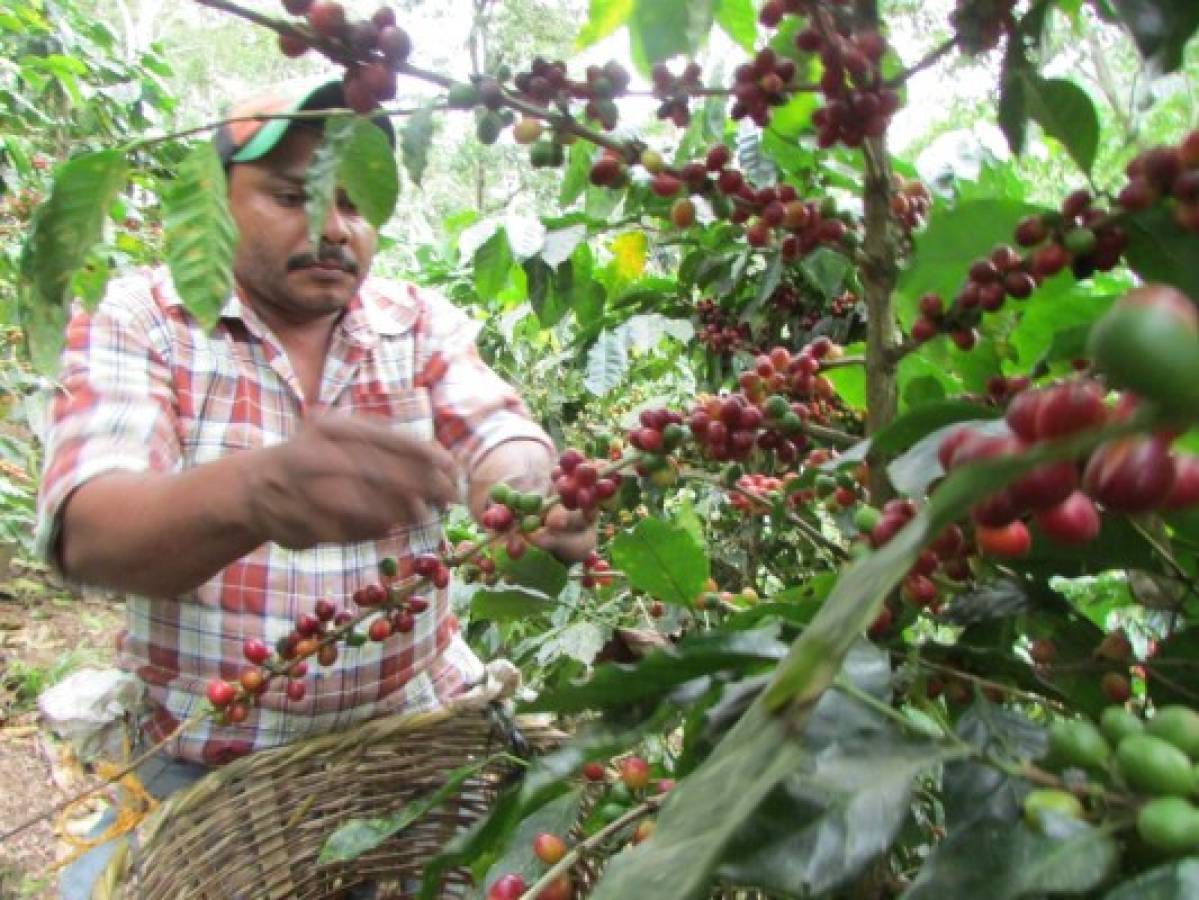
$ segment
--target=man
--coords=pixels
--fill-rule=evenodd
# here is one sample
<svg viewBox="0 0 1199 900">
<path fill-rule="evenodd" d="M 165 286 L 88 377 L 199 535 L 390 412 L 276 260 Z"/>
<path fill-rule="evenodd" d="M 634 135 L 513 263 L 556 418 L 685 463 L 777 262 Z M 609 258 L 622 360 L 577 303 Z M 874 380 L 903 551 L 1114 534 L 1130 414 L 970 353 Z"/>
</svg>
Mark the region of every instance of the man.
<svg viewBox="0 0 1199 900">
<path fill-rule="evenodd" d="M 555 457 L 551 441 L 527 417 L 518 397 L 476 355 L 472 321 L 441 298 L 413 287 L 368 277 L 377 235 L 340 190 L 316 248 L 308 241 L 303 174 L 322 136 L 308 121 L 261 120 L 222 128 L 215 141 L 227 166 L 230 209 L 240 234 L 233 267 L 236 288 L 213 331 L 205 331 L 184 308 L 163 268 L 116 281 L 95 314 L 77 313 L 69 327 L 60 394 L 53 408 L 40 506 L 39 539 L 47 555 L 72 579 L 128 592 L 128 629 L 119 640 L 119 664 L 146 682 L 154 711 L 143 728 L 146 742 L 161 740 L 200 706 L 210 678 L 237 678 L 247 637 L 274 643 L 323 597 L 350 608 L 353 591 L 376 580 L 379 560 L 436 551 L 442 544 L 441 509 L 462 498 L 478 518 L 492 485 L 503 480 L 525 490 L 546 488 Z M 241 725 L 202 724 L 169 744 L 183 782 L 243 754 L 395 711 L 434 706 L 482 676 L 482 666 L 460 638 L 445 591 L 438 591 L 412 631 L 341 653 L 334 667 L 311 666 L 303 700 L 293 701 L 274 683 Z M 339 83 L 252 99 L 233 110 L 236 116 L 343 107 Z M 568 561 L 584 558 L 595 537 L 581 516 L 558 510 L 535 541 Z M 376 119 L 394 145 L 391 125 Z"/>
</svg>

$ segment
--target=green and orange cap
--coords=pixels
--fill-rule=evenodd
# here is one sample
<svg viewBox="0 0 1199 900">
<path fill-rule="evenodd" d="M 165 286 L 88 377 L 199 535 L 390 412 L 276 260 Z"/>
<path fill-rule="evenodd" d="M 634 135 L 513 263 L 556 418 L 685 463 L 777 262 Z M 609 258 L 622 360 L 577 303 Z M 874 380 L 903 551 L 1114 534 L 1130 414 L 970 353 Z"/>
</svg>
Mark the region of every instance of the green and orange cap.
<svg viewBox="0 0 1199 900">
<path fill-rule="evenodd" d="M 268 154 L 297 121 L 309 121 L 314 126 L 322 125 L 322 119 L 296 120 L 284 118 L 251 118 L 257 116 L 283 116 L 294 113 L 327 110 L 339 110 L 347 108 L 342 81 L 307 80 L 287 83 L 233 104 L 226 112 L 225 118 L 241 120 L 229 122 L 217 129 L 213 138 L 218 154 L 225 165 L 254 161 Z M 379 115 L 372 120 L 385 134 L 391 146 L 395 147 L 395 131 L 388 117 Z"/>
</svg>

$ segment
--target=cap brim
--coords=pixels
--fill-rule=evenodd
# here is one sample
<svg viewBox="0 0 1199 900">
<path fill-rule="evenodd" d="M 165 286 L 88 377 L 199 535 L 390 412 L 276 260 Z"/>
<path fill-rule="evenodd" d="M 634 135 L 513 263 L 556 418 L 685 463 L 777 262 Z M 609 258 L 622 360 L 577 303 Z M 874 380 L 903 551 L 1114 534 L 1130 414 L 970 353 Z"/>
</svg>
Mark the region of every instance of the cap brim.
<svg viewBox="0 0 1199 900">
<path fill-rule="evenodd" d="M 295 120 L 284 118 L 275 118 L 266 121 L 246 144 L 229 158 L 230 162 L 238 163 L 249 162 L 262 158 L 274 149 Z M 316 85 L 306 93 L 299 96 L 290 108 L 281 109 L 278 114 L 283 115 L 304 111 L 346 108 L 343 87 L 341 81 L 327 81 Z M 394 128 L 387 116 L 377 116 L 371 120 L 383 130 L 392 149 L 396 143 Z"/>
</svg>

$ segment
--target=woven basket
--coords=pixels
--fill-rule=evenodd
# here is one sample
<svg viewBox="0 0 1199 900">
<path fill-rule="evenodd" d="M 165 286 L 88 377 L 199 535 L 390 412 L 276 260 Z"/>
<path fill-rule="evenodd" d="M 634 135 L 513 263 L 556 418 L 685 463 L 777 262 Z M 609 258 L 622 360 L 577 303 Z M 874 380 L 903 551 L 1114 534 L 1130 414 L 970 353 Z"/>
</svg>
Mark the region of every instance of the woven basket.
<svg viewBox="0 0 1199 900">
<path fill-rule="evenodd" d="M 441 787 L 450 772 L 499 752 L 513 752 L 512 732 L 490 708 L 376 719 L 350 730 L 252 754 L 220 769 L 163 802 L 137 831 L 135 853 L 125 843 L 116 853 L 92 897 L 149 900 L 259 900 L 266 898 L 337 898 L 353 885 L 375 881 L 378 897 L 406 897 L 419 882 L 426 862 L 438 854 L 452 837 L 484 815 L 514 767 L 501 761 L 487 766 L 465 783 L 461 791 L 373 850 L 350 863 L 317 866 L 316 860 L 329 834 L 351 819 L 388 816 Z M 555 748 L 566 736 L 538 720 L 520 718 L 516 730 L 534 753 Z M 464 897 L 471 881 L 468 871 L 450 870 L 443 881 L 440 897 Z"/>
</svg>

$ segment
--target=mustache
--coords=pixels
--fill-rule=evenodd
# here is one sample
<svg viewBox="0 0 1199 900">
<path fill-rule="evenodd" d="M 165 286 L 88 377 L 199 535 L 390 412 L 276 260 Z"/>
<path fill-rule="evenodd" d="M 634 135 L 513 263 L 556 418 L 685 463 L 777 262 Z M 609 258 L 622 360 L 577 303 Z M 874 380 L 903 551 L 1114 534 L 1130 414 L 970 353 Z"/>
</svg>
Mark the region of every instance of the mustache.
<svg viewBox="0 0 1199 900">
<path fill-rule="evenodd" d="M 286 267 L 288 272 L 321 264 L 335 264 L 350 274 L 355 275 L 359 272 L 359 264 L 348 251 L 338 245 L 322 243 L 316 252 L 306 252 L 293 255 L 287 259 Z"/>
</svg>

